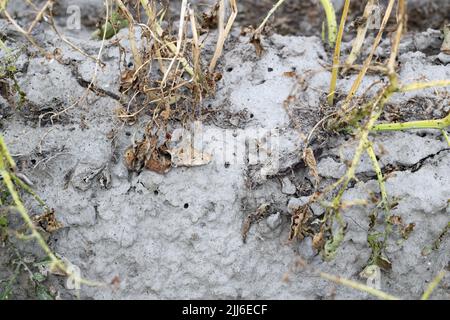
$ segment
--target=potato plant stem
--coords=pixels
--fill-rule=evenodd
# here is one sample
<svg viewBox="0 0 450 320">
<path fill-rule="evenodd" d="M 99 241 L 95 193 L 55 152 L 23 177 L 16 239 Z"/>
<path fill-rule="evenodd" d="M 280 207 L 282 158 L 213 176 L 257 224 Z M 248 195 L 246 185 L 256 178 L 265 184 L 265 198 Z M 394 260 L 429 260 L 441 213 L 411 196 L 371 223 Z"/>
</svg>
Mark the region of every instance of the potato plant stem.
<svg viewBox="0 0 450 320">
<path fill-rule="evenodd" d="M 400 300 L 399 298 L 389 294 L 382 291 L 368 286 L 361 283 L 340 277 L 329 274 L 328 273 L 320 272 L 319 274 L 321 278 L 343 285 L 350 288 L 365 292 L 371 295 L 384 300 Z"/>
<path fill-rule="evenodd" d="M 324 9 L 326 16 L 328 32 L 328 41 L 330 46 L 333 47 L 336 41 L 337 27 L 336 15 L 335 10 L 331 1 L 329 0 L 320 0 L 321 3 Z"/>
<path fill-rule="evenodd" d="M 433 292 L 445 276 L 447 271 L 443 270 L 436 276 L 427 288 L 421 298 L 421 300 L 428 300 Z"/>
<path fill-rule="evenodd" d="M 402 123 L 388 123 L 375 125 L 372 129 L 372 131 L 396 131 L 416 129 L 444 129 L 450 126 L 450 113 L 448 116 L 442 119 L 432 120 L 428 120 L 414 121 Z"/>
<path fill-rule="evenodd" d="M 12 198 L 16 209 L 19 213 L 31 232 L 32 237 L 35 238 L 38 243 L 52 262 L 53 267 L 57 267 L 58 269 L 65 270 L 65 265 L 54 255 L 41 235 L 36 229 L 32 220 L 28 214 L 21 200 L 13 183 L 12 177 L 10 172 L 11 164 L 15 165 L 13 160 L 6 147 L 6 145 L 2 136 L 0 136 L 0 174 L 3 178 L 3 182 Z"/>
<path fill-rule="evenodd" d="M 2 135 L 0 135 L 0 175 L 7 190 L 11 197 L 14 204 L 14 208 L 20 215 L 31 233 L 28 239 L 35 239 L 50 260 L 50 271 L 57 270 L 61 271 L 74 281 L 83 284 L 94 286 L 102 286 L 102 283 L 98 283 L 83 279 L 69 270 L 65 263 L 55 255 L 49 247 L 43 237 L 39 232 L 24 205 L 20 197 L 14 182 L 20 181 L 15 176 L 14 171 L 16 167 L 15 163 L 7 147 Z M 44 202 L 39 199 L 40 205 Z M 20 182 L 19 186 L 23 186 Z"/>
<path fill-rule="evenodd" d="M 340 23 L 338 34 L 337 36 L 335 49 L 333 59 L 332 74 L 331 78 L 330 89 L 328 99 L 328 104 L 333 106 L 336 87 L 338 73 L 339 71 L 339 66 L 340 56 L 341 44 L 344 31 L 345 24 L 349 10 L 350 0 L 346 0 L 344 6 Z M 326 1 L 321 1 L 324 2 Z"/>
</svg>

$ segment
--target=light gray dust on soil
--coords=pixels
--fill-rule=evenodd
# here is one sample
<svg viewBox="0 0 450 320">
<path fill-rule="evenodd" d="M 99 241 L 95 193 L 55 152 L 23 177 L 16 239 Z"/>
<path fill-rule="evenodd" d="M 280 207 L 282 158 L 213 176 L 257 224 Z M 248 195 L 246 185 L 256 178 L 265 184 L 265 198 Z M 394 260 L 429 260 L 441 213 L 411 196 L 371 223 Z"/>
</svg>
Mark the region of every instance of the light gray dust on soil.
<svg viewBox="0 0 450 320">
<path fill-rule="evenodd" d="M 228 51 L 222 60 L 223 79 L 210 106 L 235 114 L 245 110 L 249 116 L 244 123 L 210 123 L 203 126 L 204 149 L 214 157 L 210 164 L 192 168 L 174 168 L 164 176 L 149 171 L 130 175 L 120 158 L 144 122 L 120 130 L 113 145 L 108 135 L 118 125 L 113 114 L 118 102 L 110 96 L 90 94 L 85 102 L 69 111 L 62 120 L 39 127 L 35 118 L 28 118 L 18 110 L 3 124 L 2 132 L 12 152 L 20 162 L 20 168 L 35 184 L 35 189 L 55 211 L 65 227 L 54 236 L 58 240 L 53 249 L 81 268 L 83 277 L 109 283 L 117 276 L 120 281 L 120 289 L 84 287 L 81 295 L 98 299 L 115 298 L 140 298 L 151 299 L 186 298 L 196 299 L 217 298 L 280 299 L 365 298 L 366 294 L 333 285 L 296 267 L 296 257 L 305 257 L 312 267 L 355 280 L 368 261 L 371 252 L 366 239 L 369 220 L 367 207 L 353 207 L 344 213 L 349 223 L 347 234 L 335 260 L 326 263 L 308 246 L 309 238 L 300 244 L 287 242 L 290 218 L 287 203 L 308 194 L 307 182 L 312 180 L 300 159 L 304 138 L 320 117 L 320 104 L 328 87 L 330 74 L 324 67 L 327 56 L 319 37 L 286 37 L 275 35 L 264 40 L 266 51 L 260 60 L 245 37 L 228 44 Z M 422 293 L 427 284 L 449 261 L 449 239 L 444 239 L 440 248 L 424 256 L 421 250 L 434 241 L 448 221 L 448 208 L 450 155 L 442 138 L 434 132 L 381 134 L 374 140 L 384 152 L 381 158 L 382 166 L 395 165 L 394 173 L 387 181 L 388 193 L 400 201 L 394 213 L 417 225 L 408 240 L 393 239 L 388 251 L 394 266 L 392 271 L 382 275 L 382 289 L 403 297 L 416 297 Z M 21 85 L 37 108 L 45 106 L 55 113 L 85 92 L 70 65 L 47 59 L 29 58 L 28 73 L 19 75 Z M 435 80 L 450 76 L 449 67 L 435 65 L 431 58 L 419 52 L 409 52 L 399 57 L 404 63 L 401 79 L 405 81 Z M 352 152 L 345 148 L 352 143 L 340 137 L 325 147 L 318 161 L 323 183 L 332 181 Z M 358 174 L 363 178 L 347 192 L 346 199 L 366 199 L 379 187 L 364 158 Z M 238 148 L 256 142 L 262 146 L 272 129 L 279 133 L 279 153 L 252 154 L 252 149 L 243 148 L 244 152 L 233 152 L 229 144 L 232 139 Z M 112 92 L 117 88 L 118 70 L 116 59 L 111 58 L 100 72 L 98 85 Z M 241 230 L 244 218 L 264 203 L 271 203 L 270 215 L 252 225 L 244 245 Z M 47 44 L 62 48 L 63 57 L 74 61 L 82 77 L 89 79 L 90 69 L 83 66 L 83 58 L 49 35 Z M 448 277 L 433 297 L 448 299 Z M 345 91 L 355 79 L 354 74 L 340 81 L 340 88 Z M 105 56 L 118 57 L 118 49 L 113 46 L 105 46 Z M 297 86 L 294 102 L 286 106 L 284 102 Z M 98 43 L 78 41 L 88 49 L 98 47 Z M 417 97 L 409 94 L 397 97 L 398 103 Z M 369 76 L 363 83 L 362 92 L 375 78 Z M 448 90 L 439 89 L 442 95 L 448 94 Z M 287 76 L 293 72 L 299 77 Z M 66 298 L 71 292 L 63 291 Z"/>
</svg>

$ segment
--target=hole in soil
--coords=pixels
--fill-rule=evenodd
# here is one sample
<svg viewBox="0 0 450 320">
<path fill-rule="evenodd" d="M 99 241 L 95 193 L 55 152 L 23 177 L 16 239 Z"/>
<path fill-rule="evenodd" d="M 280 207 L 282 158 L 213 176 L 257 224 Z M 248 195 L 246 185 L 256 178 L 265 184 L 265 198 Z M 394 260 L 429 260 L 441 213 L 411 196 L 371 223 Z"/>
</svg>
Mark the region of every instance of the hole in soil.
<svg viewBox="0 0 450 320">
<path fill-rule="evenodd" d="M 155 196 L 159 195 L 159 191 L 158 190 L 154 190 L 154 194 Z"/>
<path fill-rule="evenodd" d="M 248 116 L 250 116 L 250 118 L 254 118 L 254 114 L 252 113 Z"/>
<path fill-rule="evenodd" d="M 273 68 L 269 67 L 268 70 L 268 72 L 273 72 Z"/>
<path fill-rule="evenodd" d="M 424 137 L 428 134 L 425 132 L 418 132 L 417 134 L 418 136 L 423 138 Z"/>
<path fill-rule="evenodd" d="M 184 206 L 185 209 L 188 209 L 189 208 L 189 204 L 187 203 L 185 203 Z"/>
<path fill-rule="evenodd" d="M 224 166 L 225 168 L 229 168 L 230 167 L 230 163 L 229 162 L 225 162 Z"/>
<path fill-rule="evenodd" d="M 125 135 L 129 137 L 130 135 L 131 137 L 131 132 L 126 132 Z"/>
<path fill-rule="evenodd" d="M 31 164 L 35 165 L 36 164 L 36 160 L 34 159 L 32 159 L 30 160 Z"/>
<path fill-rule="evenodd" d="M 233 67 L 229 67 L 225 70 L 228 72 L 232 72 L 233 71 Z"/>
</svg>

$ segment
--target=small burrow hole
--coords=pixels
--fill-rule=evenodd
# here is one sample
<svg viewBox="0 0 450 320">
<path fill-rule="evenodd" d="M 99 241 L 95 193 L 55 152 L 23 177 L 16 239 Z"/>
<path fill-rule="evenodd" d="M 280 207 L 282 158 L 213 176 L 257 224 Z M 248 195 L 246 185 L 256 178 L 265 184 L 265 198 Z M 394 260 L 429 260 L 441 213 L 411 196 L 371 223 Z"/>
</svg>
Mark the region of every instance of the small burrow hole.
<svg viewBox="0 0 450 320">
<path fill-rule="evenodd" d="M 189 208 L 189 204 L 187 203 L 185 203 L 184 206 L 185 209 L 188 209 Z"/>
<path fill-rule="evenodd" d="M 426 137 L 427 133 L 425 132 L 418 132 L 417 134 L 418 136 L 423 138 Z"/>
</svg>

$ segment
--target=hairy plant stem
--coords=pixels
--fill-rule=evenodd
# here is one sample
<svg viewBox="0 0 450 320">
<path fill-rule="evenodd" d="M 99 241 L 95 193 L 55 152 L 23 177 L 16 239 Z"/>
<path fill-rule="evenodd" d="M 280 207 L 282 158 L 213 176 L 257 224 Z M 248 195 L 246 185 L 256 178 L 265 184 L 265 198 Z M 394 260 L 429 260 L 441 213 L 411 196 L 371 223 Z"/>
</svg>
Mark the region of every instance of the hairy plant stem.
<svg viewBox="0 0 450 320">
<path fill-rule="evenodd" d="M 450 126 L 450 114 L 445 117 L 445 118 L 441 119 L 431 120 L 427 120 L 413 121 L 401 123 L 388 123 L 378 124 L 374 126 L 371 130 L 380 132 L 381 131 L 396 131 L 416 129 L 437 129 L 441 130 L 445 129 Z"/>
</svg>

